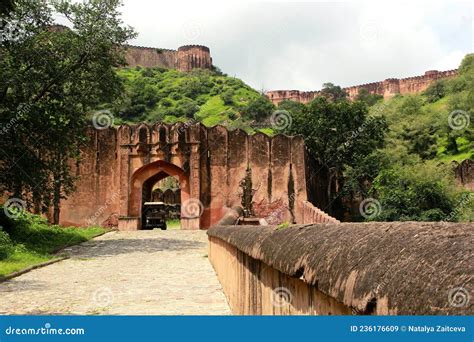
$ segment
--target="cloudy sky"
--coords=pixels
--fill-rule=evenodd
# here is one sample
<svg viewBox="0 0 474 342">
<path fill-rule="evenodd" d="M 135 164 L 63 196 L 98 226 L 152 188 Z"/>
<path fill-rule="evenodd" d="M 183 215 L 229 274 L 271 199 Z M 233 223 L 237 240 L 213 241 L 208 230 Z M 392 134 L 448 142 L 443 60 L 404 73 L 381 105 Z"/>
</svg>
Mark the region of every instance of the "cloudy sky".
<svg viewBox="0 0 474 342">
<path fill-rule="evenodd" d="M 258 90 L 287 89 L 318 90 L 324 82 L 331 82 L 343 86 L 348 86 L 395 77 L 399 78 L 417 75 L 431 69 L 444 70 L 456 68 L 464 55 L 473 51 L 473 3 L 469 1 L 453 1 L 405 2 L 395 1 L 357 2 L 237 2 L 225 1 L 215 2 L 195 1 L 189 2 L 145 0 L 125 0 L 122 8 L 124 21 L 135 28 L 139 35 L 131 44 L 174 49 L 184 44 L 201 44 L 210 47 L 214 64 L 227 74 L 240 78 Z"/>
</svg>

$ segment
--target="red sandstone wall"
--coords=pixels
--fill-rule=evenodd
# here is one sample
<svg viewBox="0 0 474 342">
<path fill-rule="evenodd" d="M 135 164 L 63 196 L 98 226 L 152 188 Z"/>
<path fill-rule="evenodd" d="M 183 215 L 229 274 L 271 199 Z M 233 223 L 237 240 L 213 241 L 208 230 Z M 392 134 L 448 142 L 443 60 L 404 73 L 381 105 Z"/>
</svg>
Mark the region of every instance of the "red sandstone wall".
<svg viewBox="0 0 474 342">
<path fill-rule="evenodd" d="M 349 100 L 354 100 L 358 94 L 360 89 L 365 88 L 372 94 L 377 94 L 381 95 L 386 99 L 394 96 L 397 94 L 414 94 L 422 92 L 428 88 L 430 84 L 439 79 L 443 79 L 455 77 L 457 74 L 457 70 L 441 71 L 431 70 L 433 71 L 426 71 L 424 75 L 400 79 L 393 78 L 382 81 L 348 87 L 343 89 L 348 93 Z M 275 91 L 270 91 L 266 92 L 266 95 L 275 105 L 284 100 L 291 100 L 304 103 L 307 103 L 314 99 L 319 93 L 319 91 L 311 91 L 307 92 L 296 90 L 279 90 Z"/>
<path fill-rule="evenodd" d="M 77 166 L 75 173 L 79 178 L 77 185 L 77 191 L 61 203 L 60 223 L 64 225 L 117 224 L 118 217 L 136 216 L 131 214 L 131 180 L 138 170 L 157 161 L 166 161 L 182 169 L 189 180 L 188 192 L 191 198 L 197 198 L 204 204 L 204 212 L 201 218 L 201 228 L 209 227 L 222 218 L 228 208 L 242 205 L 242 181 L 250 169 L 252 182 L 253 208 L 256 216 L 267 218 L 272 224 L 287 221 L 303 222 L 303 201 L 307 199 L 305 176 L 304 151 L 304 143 L 301 137 L 291 137 L 280 135 L 271 138 L 263 134 L 249 135 L 240 130 L 230 131 L 221 126 L 207 128 L 201 124 L 191 125 L 178 124 L 170 125 L 159 124 L 152 126 L 143 124 L 134 126 L 124 126 L 102 130 L 91 130 L 89 144 L 82 150 L 82 160 Z"/>
<path fill-rule="evenodd" d="M 304 224 L 313 223 L 315 224 L 320 223 L 340 223 L 340 221 L 339 221 L 313 205 L 309 202 L 304 200 L 303 205 L 303 215 L 302 222 L 300 222 Z"/>
<path fill-rule="evenodd" d="M 139 65 L 145 67 L 158 67 L 169 68 L 171 69 L 176 67 L 177 51 L 175 50 L 169 50 L 135 46 L 127 46 L 125 55 L 126 61 L 128 66 L 134 67 Z"/>
<path fill-rule="evenodd" d="M 212 60 L 209 48 L 197 45 L 181 46 L 177 51 L 173 50 L 134 46 L 126 46 L 125 58 L 128 66 L 133 67 L 137 66 L 150 67 L 159 67 L 171 69 L 176 69 L 180 71 L 187 72 L 197 68 L 206 69 L 210 69 L 212 66 Z"/>
<path fill-rule="evenodd" d="M 177 57 L 177 70 L 186 72 L 196 68 L 205 69 L 210 69 L 212 65 L 212 61 L 209 48 L 204 46 L 194 45 L 189 45 L 178 48 Z"/>
</svg>

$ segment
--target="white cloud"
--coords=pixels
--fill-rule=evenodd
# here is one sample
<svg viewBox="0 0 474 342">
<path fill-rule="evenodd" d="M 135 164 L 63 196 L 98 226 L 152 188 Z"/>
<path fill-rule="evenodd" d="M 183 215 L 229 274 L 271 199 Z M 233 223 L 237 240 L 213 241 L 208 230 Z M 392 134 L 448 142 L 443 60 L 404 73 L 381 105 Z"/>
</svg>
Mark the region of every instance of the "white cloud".
<svg viewBox="0 0 474 342">
<path fill-rule="evenodd" d="M 140 35 L 132 43 L 139 45 L 167 48 L 175 48 L 187 44 L 201 44 L 210 47 L 214 63 L 230 75 L 239 77 L 257 89 L 293 89 L 312 90 L 319 89 L 324 82 L 331 82 L 345 86 L 381 80 L 391 77 L 405 77 L 420 74 L 429 69 L 451 69 L 457 67 L 463 56 L 473 50 L 473 6 L 470 1 L 392 2 L 315 2 L 311 3 L 305 2 L 233 2 L 229 1 L 213 2 L 194 1 L 190 2 L 160 2 L 152 0 L 126 0 L 123 9 L 125 22 L 136 28 Z"/>
</svg>

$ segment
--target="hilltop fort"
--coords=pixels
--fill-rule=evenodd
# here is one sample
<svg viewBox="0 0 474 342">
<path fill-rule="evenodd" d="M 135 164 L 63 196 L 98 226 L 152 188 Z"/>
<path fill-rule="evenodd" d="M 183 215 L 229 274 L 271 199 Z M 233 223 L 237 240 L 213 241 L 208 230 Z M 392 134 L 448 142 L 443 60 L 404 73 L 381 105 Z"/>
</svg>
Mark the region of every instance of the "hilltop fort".
<svg viewBox="0 0 474 342">
<path fill-rule="evenodd" d="M 382 96 L 387 99 L 399 94 L 403 95 L 408 94 L 414 94 L 422 92 L 428 88 L 430 84 L 437 80 L 455 77 L 457 74 L 457 70 L 439 71 L 435 70 L 425 71 L 424 75 L 417 76 L 399 79 L 395 78 L 388 78 L 383 81 L 375 82 L 343 88 L 346 92 L 350 100 L 354 100 L 361 89 L 365 89 L 371 94 L 377 94 Z M 279 90 L 267 91 L 265 94 L 275 105 L 285 100 L 291 100 L 304 103 L 312 101 L 315 97 L 319 95 L 320 91 Z"/>
<path fill-rule="evenodd" d="M 170 69 L 175 69 L 183 72 L 187 72 L 196 69 L 211 69 L 212 65 L 212 60 L 209 48 L 201 45 L 188 45 L 179 47 L 177 50 L 165 49 L 146 47 L 127 45 L 125 55 L 127 65 L 133 67 L 137 66 L 150 67 L 160 67 Z"/>
</svg>

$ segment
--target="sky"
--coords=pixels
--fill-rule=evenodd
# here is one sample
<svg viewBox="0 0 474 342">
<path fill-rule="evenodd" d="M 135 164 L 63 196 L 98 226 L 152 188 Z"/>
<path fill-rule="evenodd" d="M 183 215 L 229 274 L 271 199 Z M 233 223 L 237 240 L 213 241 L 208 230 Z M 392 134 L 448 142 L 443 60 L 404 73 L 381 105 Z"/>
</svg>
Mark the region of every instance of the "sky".
<svg viewBox="0 0 474 342">
<path fill-rule="evenodd" d="M 319 90 L 324 82 L 348 86 L 383 80 L 387 78 L 403 78 L 422 74 L 427 70 L 447 70 L 457 68 L 464 55 L 473 51 L 474 12 L 473 1 L 455 1 L 403 2 L 399 1 L 319 2 L 293 2 L 221 1 L 217 2 L 191 1 L 124 0 L 123 21 L 138 31 L 138 37 L 129 43 L 136 45 L 174 49 L 186 44 L 198 44 L 208 46 L 215 65 L 230 76 L 238 77 L 257 90 L 295 89 L 304 90 Z"/>
</svg>

